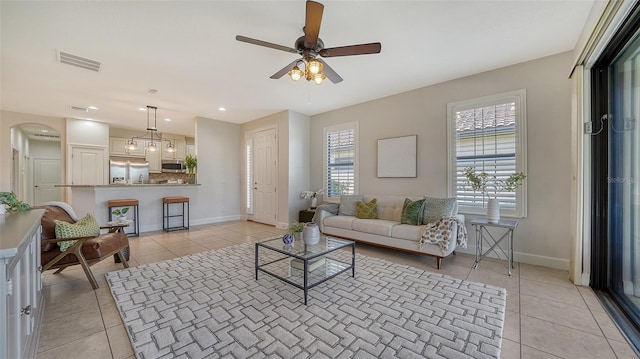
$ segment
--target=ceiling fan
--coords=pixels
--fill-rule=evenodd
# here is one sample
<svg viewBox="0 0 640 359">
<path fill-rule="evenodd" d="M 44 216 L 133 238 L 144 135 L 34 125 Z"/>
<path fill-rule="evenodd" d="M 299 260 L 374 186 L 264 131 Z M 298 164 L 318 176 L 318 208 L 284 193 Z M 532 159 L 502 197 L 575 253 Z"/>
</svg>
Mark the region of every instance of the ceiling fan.
<svg viewBox="0 0 640 359">
<path fill-rule="evenodd" d="M 320 3 L 308 0 L 306 4 L 306 17 L 303 29 L 304 35 L 297 39 L 293 48 L 243 36 L 237 35 L 235 40 L 301 55 L 302 58 L 295 60 L 274 74 L 269 78 L 278 79 L 287 74 L 296 82 L 303 77 L 308 81 L 313 81 L 317 84 L 321 84 L 326 77 L 333 83 L 338 83 L 343 80 L 327 63 L 318 57 L 333 57 L 381 53 L 381 42 L 361 44 L 329 48 L 325 48 L 323 41 L 319 38 L 319 34 L 324 6 Z M 304 65 L 302 71 L 298 65 Z"/>
</svg>

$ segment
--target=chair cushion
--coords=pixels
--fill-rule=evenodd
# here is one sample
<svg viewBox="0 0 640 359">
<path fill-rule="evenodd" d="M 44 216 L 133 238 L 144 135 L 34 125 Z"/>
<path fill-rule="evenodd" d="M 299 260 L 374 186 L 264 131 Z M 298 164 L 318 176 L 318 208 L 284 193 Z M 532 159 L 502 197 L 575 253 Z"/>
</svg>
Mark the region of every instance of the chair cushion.
<svg viewBox="0 0 640 359">
<path fill-rule="evenodd" d="M 454 210 L 456 206 L 456 198 L 441 198 L 425 197 L 425 202 L 423 220 L 422 224 L 426 224 L 438 221 L 439 219 L 447 217 L 452 217 L 454 214 Z"/>
<path fill-rule="evenodd" d="M 422 224 L 425 200 L 423 199 L 415 201 L 412 201 L 407 197 L 404 202 L 401 218 L 401 223 L 403 224 L 418 225 Z"/>
<path fill-rule="evenodd" d="M 56 239 L 55 230 L 55 220 L 66 221 L 64 222 L 73 223 L 75 222 L 69 215 L 65 210 L 57 206 L 45 206 L 40 208 L 45 208 L 45 213 L 41 219 L 41 223 L 42 229 L 41 238 L 42 240 L 49 239 Z M 41 246 L 43 252 L 53 250 L 57 251 L 59 247 L 54 243 L 43 243 Z"/>
<path fill-rule="evenodd" d="M 75 223 L 70 223 L 58 220 L 54 220 L 55 224 L 55 233 L 57 239 L 99 236 L 100 234 L 100 226 L 91 214 L 87 214 L 86 216 Z M 64 251 L 73 245 L 77 241 L 66 241 L 62 242 L 58 242 L 61 251 Z"/>
<path fill-rule="evenodd" d="M 118 232 L 119 233 L 109 233 L 101 235 L 97 237 L 86 240 L 83 244 L 81 250 L 86 259 L 89 261 L 109 255 L 127 246 L 129 244 L 127 234 Z M 50 251 L 41 253 L 41 263 L 43 266 L 56 256 L 61 253 L 58 246 L 54 246 L 55 249 Z M 55 264 L 58 265 L 73 263 L 79 262 L 74 254 L 68 254 Z"/>
<path fill-rule="evenodd" d="M 375 198 L 368 202 L 356 202 L 356 217 L 360 219 L 377 219 L 377 201 Z"/>
</svg>

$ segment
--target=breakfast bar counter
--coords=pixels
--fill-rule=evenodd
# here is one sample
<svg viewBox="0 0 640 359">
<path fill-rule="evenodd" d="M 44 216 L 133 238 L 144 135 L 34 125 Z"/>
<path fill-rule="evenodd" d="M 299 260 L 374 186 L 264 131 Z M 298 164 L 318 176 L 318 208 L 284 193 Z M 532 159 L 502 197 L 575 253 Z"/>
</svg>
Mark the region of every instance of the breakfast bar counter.
<svg viewBox="0 0 640 359">
<path fill-rule="evenodd" d="M 90 212 L 101 225 L 105 225 L 109 218 L 107 202 L 111 200 L 122 199 L 135 199 L 139 200 L 140 232 L 162 230 L 163 216 L 163 197 L 174 196 L 184 196 L 190 198 L 192 206 L 197 203 L 200 184 L 180 184 L 169 183 L 165 184 L 121 184 L 99 185 L 60 185 L 56 187 L 67 187 L 71 189 L 71 198 L 69 202 L 80 218 Z"/>
</svg>

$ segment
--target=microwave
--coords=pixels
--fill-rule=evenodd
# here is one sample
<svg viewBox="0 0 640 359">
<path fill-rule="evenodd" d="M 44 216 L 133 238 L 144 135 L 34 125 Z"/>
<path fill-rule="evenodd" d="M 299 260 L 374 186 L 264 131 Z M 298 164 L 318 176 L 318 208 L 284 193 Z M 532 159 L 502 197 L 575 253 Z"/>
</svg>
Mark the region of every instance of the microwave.
<svg viewBox="0 0 640 359">
<path fill-rule="evenodd" d="M 162 160 L 161 169 L 162 173 L 186 173 L 186 168 L 183 160 Z"/>
</svg>

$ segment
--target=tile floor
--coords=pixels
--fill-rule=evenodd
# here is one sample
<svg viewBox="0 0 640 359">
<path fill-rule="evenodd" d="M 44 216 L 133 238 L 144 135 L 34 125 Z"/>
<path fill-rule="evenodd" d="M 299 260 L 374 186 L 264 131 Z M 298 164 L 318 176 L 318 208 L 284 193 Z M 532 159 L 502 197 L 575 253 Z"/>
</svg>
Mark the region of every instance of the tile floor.
<svg viewBox="0 0 640 359">
<path fill-rule="evenodd" d="M 512 277 L 508 277 L 503 262 L 488 260 L 482 262 L 477 270 L 471 269 L 475 257 L 459 253 L 443 260 L 443 267 L 440 272 L 457 278 L 486 283 L 506 288 L 508 292 L 502 358 L 638 358 L 604 310 L 590 288 L 574 286 L 568 279 L 568 272 L 564 271 L 517 263 Z M 121 359 L 134 357 L 127 335 L 104 278 L 104 273 L 122 268 L 111 260 L 106 260 L 92 267 L 100 284 L 100 289 L 92 290 L 80 267 L 69 268 L 56 276 L 51 270 L 44 274 L 45 313 L 37 356 L 38 359 L 61 358 Z M 250 222 L 235 221 L 212 225 L 192 226 L 189 231 L 143 233 L 139 238 L 131 238 L 131 267 L 236 244 L 260 240 L 284 232 L 273 227 Z M 356 249 L 359 253 L 421 268 L 435 272 L 435 259 L 359 244 Z"/>
</svg>

